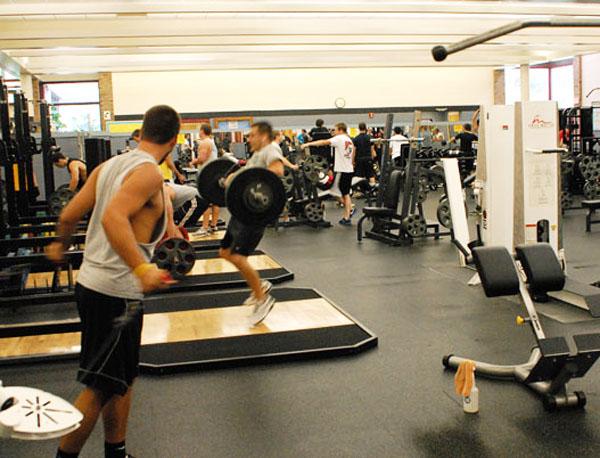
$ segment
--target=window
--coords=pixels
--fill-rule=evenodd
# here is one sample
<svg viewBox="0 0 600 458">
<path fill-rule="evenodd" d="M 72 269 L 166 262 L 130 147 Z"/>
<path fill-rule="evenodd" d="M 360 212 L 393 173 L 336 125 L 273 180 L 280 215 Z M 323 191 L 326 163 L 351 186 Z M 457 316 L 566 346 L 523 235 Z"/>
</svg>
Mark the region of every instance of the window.
<svg viewBox="0 0 600 458">
<path fill-rule="evenodd" d="M 520 72 L 520 67 L 505 67 L 505 104 L 509 105 L 521 100 Z"/>
<path fill-rule="evenodd" d="M 551 68 L 551 73 L 550 77 L 551 85 L 551 95 L 552 99 L 558 102 L 559 108 L 565 108 L 572 107 L 574 103 L 574 84 L 573 65 L 563 65 L 561 66 Z"/>
<path fill-rule="evenodd" d="M 546 101 L 550 99 L 550 93 L 549 68 L 536 68 L 529 68 L 529 79 L 530 101 Z"/>
<path fill-rule="evenodd" d="M 90 131 L 101 131 L 99 96 L 99 87 L 97 81 L 88 81 L 84 82 L 69 82 L 43 83 L 43 98 L 49 103 L 53 129 L 59 132 Z"/>
</svg>

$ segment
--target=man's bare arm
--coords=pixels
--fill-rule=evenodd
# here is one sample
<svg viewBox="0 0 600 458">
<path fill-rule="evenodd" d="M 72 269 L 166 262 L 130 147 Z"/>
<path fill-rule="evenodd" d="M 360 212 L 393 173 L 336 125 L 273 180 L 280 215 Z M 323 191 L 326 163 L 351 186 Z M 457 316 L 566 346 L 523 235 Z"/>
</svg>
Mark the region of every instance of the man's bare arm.
<svg viewBox="0 0 600 458">
<path fill-rule="evenodd" d="M 125 180 L 119 190 L 106 207 L 102 220 L 102 224 L 109 242 L 115 251 L 132 270 L 142 264 L 147 262 L 138 246 L 130 219 L 149 201 L 153 195 L 162 190 L 163 182 L 161 175 L 155 164 L 144 164 L 133 171 Z"/>
<path fill-rule="evenodd" d="M 76 162 L 72 162 L 69 168 L 70 178 L 69 189 L 74 192 L 76 191 L 78 183 L 79 183 L 79 168 Z"/>
<path fill-rule="evenodd" d="M 199 144 L 198 151 L 197 155 L 198 154 L 197 158 L 193 160 L 192 164 L 195 165 L 201 165 L 207 162 L 210 157 L 212 151 L 211 146 L 206 142 L 204 142 Z"/>
<path fill-rule="evenodd" d="M 319 140 L 306 143 L 302 145 L 303 148 L 312 147 L 325 146 L 329 146 L 332 144 L 331 143 L 330 139 L 325 139 L 323 140 Z"/>
<path fill-rule="evenodd" d="M 282 161 L 280 160 L 274 160 L 267 168 L 268 170 L 274 173 L 279 176 L 283 176 L 285 171 L 284 170 L 284 165 Z"/>
</svg>

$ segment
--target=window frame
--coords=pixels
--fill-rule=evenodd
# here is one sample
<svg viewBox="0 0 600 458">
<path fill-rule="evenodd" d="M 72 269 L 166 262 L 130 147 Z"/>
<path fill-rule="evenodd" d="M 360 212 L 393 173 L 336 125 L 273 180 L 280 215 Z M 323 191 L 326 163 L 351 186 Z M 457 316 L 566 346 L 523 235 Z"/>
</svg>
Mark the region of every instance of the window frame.
<svg viewBox="0 0 600 458">
<path fill-rule="evenodd" d="M 102 129 L 102 115 L 100 105 L 100 94 L 99 79 L 83 79 L 81 80 L 59 81 L 39 81 L 39 88 L 41 99 L 46 101 L 49 107 L 70 106 L 76 106 L 97 105 L 98 109 L 98 113 L 100 121 L 100 132 Z M 78 102 L 63 102 L 53 103 L 49 102 L 46 98 L 46 85 L 63 84 L 73 84 L 75 83 L 96 83 L 98 86 L 98 101 Z"/>
</svg>

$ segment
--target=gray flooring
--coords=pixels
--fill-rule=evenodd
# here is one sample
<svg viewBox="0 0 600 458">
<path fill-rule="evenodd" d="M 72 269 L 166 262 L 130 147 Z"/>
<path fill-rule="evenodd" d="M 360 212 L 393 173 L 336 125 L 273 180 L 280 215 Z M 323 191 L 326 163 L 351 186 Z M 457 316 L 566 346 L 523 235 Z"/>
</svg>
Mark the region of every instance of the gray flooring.
<svg viewBox="0 0 600 458">
<path fill-rule="evenodd" d="M 546 414 L 538 398 L 518 384 L 478 379 L 481 414 L 467 417 L 453 391 L 453 374 L 442 370 L 441 357 L 449 352 L 500 363 L 511 363 L 525 360 L 534 341 L 528 327 L 517 327 L 514 322 L 520 306 L 512 300 L 485 298 L 480 288 L 465 286 L 470 273 L 457 267 L 457 256 L 448 239 L 418 243 L 413 246 L 392 248 L 369 239 L 358 245 L 354 228 L 338 227 L 339 210 L 328 209 L 328 218 L 336 224 L 332 229 L 291 228 L 269 233 L 260 247 L 297 274 L 295 281 L 287 285 L 315 287 L 380 336 L 379 348 L 352 357 L 143 378 L 138 381 L 128 437 L 128 450 L 138 457 L 176 457 L 519 457 L 598 456 L 600 443 L 600 369 L 594 366 L 586 378 L 572 383 L 573 388 L 585 390 L 588 398 L 587 410 Z M 585 234 L 583 212 L 574 210 L 565 219 L 565 242 L 572 275 L 585 281 L 600 280 L 600 230 Z M 35 385 L 71 399 L 79 388 L 74 380 L 75 365 L 62 363 L 0 369 L 0 378 L 8 385 Z M 56 442 L 31 443 L 1 441 L 0 457 L 53 457 Z M 99 425 L 81 456 L 92 457 L 102 456 L 102 437 Z M 600 330 L 597 322 L 568 324 L 569 329 Z M 553 334 L 561 332 L 562 327 L 551 319 L 542 318 Z"/>
</svg>

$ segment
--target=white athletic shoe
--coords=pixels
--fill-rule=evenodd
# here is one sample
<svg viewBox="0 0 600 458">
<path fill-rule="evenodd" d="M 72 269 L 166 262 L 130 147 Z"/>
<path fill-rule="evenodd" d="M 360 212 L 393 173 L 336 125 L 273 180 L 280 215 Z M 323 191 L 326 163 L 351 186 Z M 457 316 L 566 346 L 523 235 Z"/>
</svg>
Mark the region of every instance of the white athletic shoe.
<svg viewBox="0 0 600 458">
<path fill-rule="evenodd" d="M 273 287 L 272 283 L 268 281 L 264 280 L 262 281 L 261 282 L 261 288 L 264 294 L 267 295 L 269 294 Z M 253 314 L 256 310 L 257 306 L 253 293 L 251 293 L 249 297 L 244 301 L 243 305 L 254 305 Z"/>
<path fill-rule="evenodd" d="M 209 231 L 203 228 L 200 228 L 191 234 L 192 236 L 197 237 L 205 237 L 209 235 Z"/>
<path fill-rule="evenodd" d="M 256 301 L 255 312 L 251 315 L 250 319 L 252 326 L 256 326 L 262 322 L 266 318 L 273 308 L 276 302 L 274 298 L 270 295 L 266 295 L 262 301 Z"/>
</svg>

